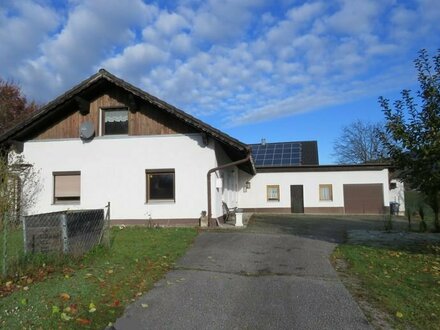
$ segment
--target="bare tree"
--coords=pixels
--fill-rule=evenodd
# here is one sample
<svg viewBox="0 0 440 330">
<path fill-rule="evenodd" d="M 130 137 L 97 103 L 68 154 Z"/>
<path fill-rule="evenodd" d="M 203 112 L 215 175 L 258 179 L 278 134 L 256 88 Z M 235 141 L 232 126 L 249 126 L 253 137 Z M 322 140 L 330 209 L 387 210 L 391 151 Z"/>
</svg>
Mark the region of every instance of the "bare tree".
<svg viewBox="0 0 440 330">
<path fill-rule="evenodd" d="M 341 135 L 334 141 L 333 152 L 332 156 L 336 159 L 337 163 L 342 164 L 347 164 L 368 163 L 377 162 L 383 160 L 387 157 L 387 153 L 386 148 L 381 138 L 384 133 L 384 127 L 379 123 L 371 123 L 358 120 L 348 125 L 343 127 Z"/>
<path fill-rule="evenodd" d="M 39 176 L 39 171 L 34 168 L 32 164 L 27 163 L 22 155 L 11 151 L 6 160 L 3 156 L 0 161 L 0 223 L 1 223 L 5 214 L 7 214 L 10 221 L 19 224 L 19 216 L 33 206 L 37 195 L 41 191 L 41 186 Z"/>
</svg>

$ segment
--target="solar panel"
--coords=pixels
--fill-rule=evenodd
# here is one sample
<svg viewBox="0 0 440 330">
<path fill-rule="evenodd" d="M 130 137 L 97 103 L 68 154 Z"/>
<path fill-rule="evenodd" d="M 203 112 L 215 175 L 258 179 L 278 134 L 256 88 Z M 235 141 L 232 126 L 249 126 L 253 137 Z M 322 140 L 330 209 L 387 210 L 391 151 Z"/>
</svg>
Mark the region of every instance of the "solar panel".
<svg viewBox="0 0 440 330">
<path fill-rule="evenodd" d="M 263 166 L 267 167 L 274 166 L 297 166 L 301 165 L 302 156 L 302 148 L 300 142 L 285 142 L 281 143 L 276 143 L 254 144 L 250 145 L 252 151 L 252 155 L 254 160 L 255 166 Z"/>
</svg>

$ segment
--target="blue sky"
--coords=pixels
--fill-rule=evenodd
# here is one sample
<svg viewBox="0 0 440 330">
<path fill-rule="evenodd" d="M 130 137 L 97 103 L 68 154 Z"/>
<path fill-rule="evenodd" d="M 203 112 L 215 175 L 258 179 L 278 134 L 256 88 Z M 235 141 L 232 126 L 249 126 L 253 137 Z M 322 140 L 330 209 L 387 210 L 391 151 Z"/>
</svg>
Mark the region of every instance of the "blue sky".
<svg viewBox="0 0 440 330">
<path fill-rule="evenodd" d="M 54 0 L 18 1 L 3 0 L 0 5 L 0 77 L 18 82 L 27 96 L 41 102 L 47 102 L 97 71 L 102 67 L 154 95 L 247 143 L 257 143 L 263 137 L 269 142 L 297 140 L 318 140 L 321 164 L 332 163 L 332 146 L 342 127 L 357 119 L 379 122 L 383 117 L 376 98 L 381 95 L 395 100 L 403 88 L 416 89 L 416 74 L 412 62 L 421 48 L 427 48 L 432 55 L 440 45 L 440 6 L 437 0 L 336 0 L 332 1 L 196 0 L 165 1 L 119 0 L 72 0 L 64 2 Z"/>
</svg>

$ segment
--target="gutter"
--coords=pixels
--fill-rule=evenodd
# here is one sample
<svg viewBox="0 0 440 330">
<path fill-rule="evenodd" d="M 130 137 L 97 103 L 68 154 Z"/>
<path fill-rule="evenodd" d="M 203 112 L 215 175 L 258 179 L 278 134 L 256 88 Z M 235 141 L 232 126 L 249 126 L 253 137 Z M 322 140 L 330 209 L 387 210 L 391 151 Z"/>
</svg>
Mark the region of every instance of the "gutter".
<svg viewBox="0 0 440 330">
<path fill-rule="evenodd" d="M 207 196 L 208 210 L 207 214 L 208 220 L 208 226 L 210 226 L 210 224 L 212 216 L 211 193 L 211 174 L 216 171 L 245 163 L 251 160 L 251 153 L 249 150 L 246 158 L 236 161 L 229 163 L 210 169 L 207 173 Z"/>
</svg>

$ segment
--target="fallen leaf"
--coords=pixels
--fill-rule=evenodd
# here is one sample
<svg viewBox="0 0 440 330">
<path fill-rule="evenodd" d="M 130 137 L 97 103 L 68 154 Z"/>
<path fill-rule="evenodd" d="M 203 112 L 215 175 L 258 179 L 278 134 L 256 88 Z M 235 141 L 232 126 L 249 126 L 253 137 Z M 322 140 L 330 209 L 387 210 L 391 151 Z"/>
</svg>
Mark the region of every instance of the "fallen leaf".
<svg viewBox="0 0 440 330">
<path fill-rule="evenodd" d="M 118 307 L 120 305 L 120 301 L 119 300 L 115 300 L 112 305 L 112 307 Z"/>
<path fill-rule="evenodd" d="M 396 317 L 401 318 L 403 317 L 403 313 L 399 312 L 396 312 Z"/>
<path fill-rule="evenodd" d="M 30 287 L 27 286 L 23 287 L 24 292 L 25 291 L 28 291 L 30 289 L 28 288 Z"/>
<path fill-rule="evenodd" d="M 24 298 L 20 300 L 20 302 L 22 305 L 26 305 L 28 301 L 26 298 Z"/>
<path fill-rule="evenodd" d="M 89 306 L 89 313 L 92 313 L 96 311 L 96 307 L 94 303 L 90 303 Z"/>
<path fill-rule="evenodd" d="M 70 299 L 70 295 L 67 293 L 61 293 L 60 296 L 61 299 L 65 301 Z"/>
<path fill-rule="evenodd" d="M 58 306 L 54 305 L 53 307 L 52 305 L 52 314 L 56 314 L 60 312 L 60 310 Z"/>
<path fill-rule="evenodd" d="M 147 304 L 143 303 L 140 305 L 144 308 L 148 308 L 150 306 Z"/>
<path fill-rule="evenodd" d="M 77 322 L 82 325 L 90 325 L 92 321 L 88 319 L 81 318 L 77 318 L 79 319 L 76 319 L 76 323 Z"/>
<path fill-rule="evenodd" d="M 78 312 L 78 308 L 76 304 L 71 304 L 70 306 L 71 314 L 76 314 Z"/>
<path fill-rule="evenodd" d="M 63 313 L 60 314 L 60 318 L 64 321 L 69 321 L 73 318 L 67 315 L 67 314 L 63 312 Z"/>
</svg>

